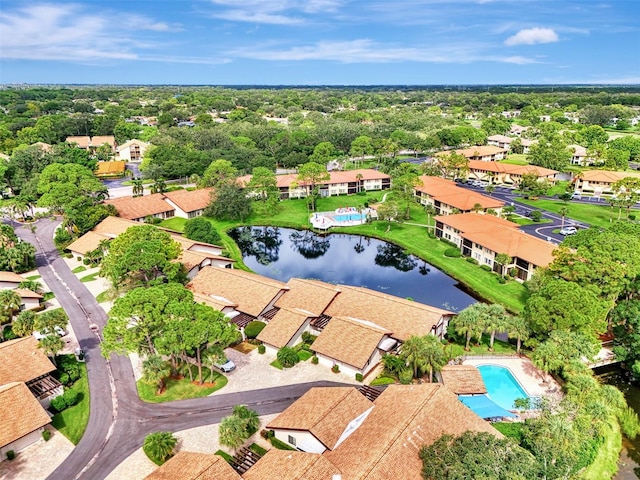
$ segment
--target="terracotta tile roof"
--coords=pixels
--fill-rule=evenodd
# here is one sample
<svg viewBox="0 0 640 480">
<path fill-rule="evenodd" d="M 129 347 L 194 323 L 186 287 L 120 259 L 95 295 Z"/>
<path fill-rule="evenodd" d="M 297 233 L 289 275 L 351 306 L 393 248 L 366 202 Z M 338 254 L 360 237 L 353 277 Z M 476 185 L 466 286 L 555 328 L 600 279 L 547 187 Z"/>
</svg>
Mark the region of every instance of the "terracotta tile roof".
<svg viewBox="0 0 640 480">
<path fill-rule="evenodd" d="M 487 393 L 486 387 L 479 371 L 474 365 L 447 365 L 442 368 L 440 373 L 443 381 L 443 385 L 449 389 L 454 393 L 458 395 L 475 394 L 483 394 Z"/>
<path fill-rule="evenodd" d="M 37 340 L 34 337 L 30 336 L 0 343 L 0 385 L 11 382 L 28 382 L 36 378 L 54 371 L 55 367 L 43 351 L 38 346 Z"/>
<path fill-rule="evenodd" d="M 281 291 L 286 288 L 284 283 L 241 270 L 210 267 L 204 267 L 191 281 L 186 287 L 193 291 L 205 295 L 213 295 L 226 298 L 238 305 L 238 310 L 257 317 Z"/>
<path fill-rule="evenodd" d="M 122 197 L 105 200 L 104 204 L 109 204 L 114 206 L 118 212 L 119 216 L 126 219 L 138 219 L 145 218 L 146 216 L 175 211 L 175 208 L 169 204 L 164 199 L 164 194 L 157 193 L 138 197 Z"/>
<path fill-rule="evenodd" d="M 111 175 L 125 172 L 126 166 L 126 161 L 102 161 L 97 163 L 97 168 L 95 172 L 94 172 L 96 176 Z"/>
<path fill-rule="evenodd" d="M 295 451 L 291 451 L 272 449 L 267 452 L 262 458 L 243 475 L 244 480 L 262 480 L 271 479 L 294 480 L 332 480 L 333 476 L 341 472 L 322 455 Z"/>
<path fill-rule="evenodd" d="M 494 208 L 503 208 L 504 202 L 481 194 L 477 192 L 458 187 L 454 182 L 437 177 L 429 176 L 419 176 L 423 184 L 415 188 L 416 191 L 423 192 L 436 200 L 463 211 L 472 210 L 476 204 L 480 205 L 482 209 Z"/>
<path fill-rule="evenodd" d="M 240 476 L 220 455 L 181 451 L 145 478 L 144 480 L 241 480 Z"/>
<path fill-rule="evenodd" d="M 552 176 L 558 173 L 557 171 L 533 165 L 514 165 L 505 163 L 493 162 L 485 162 L 477 160 L 469 160 L 469 167 L 470 171 L 483 171 L 497 173 L 502 173 L 519 176 L 528 173 L 535 173 L 540 177 L 547 177 Z"/>
<path fill-rule="evenodd" d="M 297 309 L 281 308 L 258 335 L 257 339 L 265 343 L 273 346 L 279 348 L 286 346 L 287 344 L 302 327 L 309 317 L 314 315 L 310 312 Z"/>
<path fill-rule="evenodd" d="M 316 339 L 311 348 L 315 352 L 359 369 L 364 368 L 381 341 L 390 331 L 366 321 L 351 318 L 334 316 Z"/>
<path fill-rule="evenodd" d="M 309 390 L 270 423 L 266 428 L 271 429 L 276 428 L 305 431 L 309 431 L 329 449 L 333 449 L 351 421 L 372 407 L 374 404 L 352 387 L 317 387 Z"/>
<path fill-rule="evenodd" d="M 139 226 L 143 224 L 121 217 L 109 216 L 93 228 L 92 232 L 106 236 L 110 238 L 114 238 L 123 233 L 131 226 Z"/>
<path fill-rule="evenodd" d="M 43 296 L 39 294 L 28 289 L 14 289 L 13 291 L 18 294 L 22 298 L 33 298 L 40 299 L 44 298 Z"/>
<path fill-rule="evenodd" d="M 429 334 L 433 328 L 438 324 L 443 316 L 454 315 L 452 312 L 435 307 L 360 287 L 339 285 L 341 292 L 323 313 L 330 316 L 345 316 L 357 318 L 372 322 L 379 326 L 392 332 L 392 337 L 403 341 L 413 335 L 423 336 Z"/>
<path fill-rule="evenodd" d="M 5 385 L 0 386 L 0 448 L 5 446 L 50 423 L 51 420 L 43 408 L 24 383 L 20 382 L 12 382 Z"/>
<path fill-rule="evenodd" d="M 636 173 L 628 172 L 619 172 L 600 170 L 590 170 L 588 171 L 583 171 L 580 177 L 583 180 L 588 181 L 608 183 L 614 183 L 625 178 L 631 177 L 638 178 L 640 174 Z"/>
<path fill-rule="evenodd" d="M 82 236 L 77 239 L 69 245 L 68 245 L 67 249 L 72 252 L 78 253 L 84 255 L 91 251 L 96 250 L 99 246 L 101 241 L 105 240 L 109 240 L 113 237 L 110 237 L 97 233 L 93 231 L 89 231 Z"/>
<path fill-rule="evenodd" d="M 457 154 L 465 156 L 466 158 L 470 158 L 480 156 L 485 156 L 494 155 L 500 153 L 507 153 L 506 149 L 492 145 L 485 145 L 481 146 L 475 146 L 463 149 L 457 149 L 453 151 Z M 449 150 L 450 151 L 443 151 L 435 153 L 436 156 L 445 156 L 453 152 Z"/>
<path fill-rule="evenodd" d="M 211 201 L 211 196 L 212 188 L 205 188 L 191 191 L 187 190 L 177 190 L 164 193 L 164 196 L 169 200 L 174 203 L 183 211 L 187 213 L 202 210 L 208 206 Z"/>
<path fill-rule="evenodd" d="M 441 222 L 463 232 L 484 231 L 482 230 L 491 229 L 495 227 L 503 227 L 517 230 L 519 225 L 504 219 L 490 215 L 485 215 L 473 213 L 467 213 L 463 214 L 459 214 L 438 216 L 433 217 L 437 222 Z"/>
<path fill-rule="evenodd" d="M 518 257 L 532 263 L 536 266 L 546 266 L 553 261 L 552 253 L 556 249 L 556 245 L 533 236 L 519 230 L 517 224 L 493 216 L 470 213 L 434 217 L 436 221 L 452 227 L 462 232 L 464 237 L 471 241 L 491 250 L 496 253 L 505 253 L 512 257 Z"/>
<path fill-rule="evenodd" d="M 420 385 L 390 385 L 374 402 L 374 408 L 361 425 L 333 451 L 325 452 L 324 456 L 341 470 L 344 480 L 356 479 L 363 480 L 383 480 L 400 477 L 404 480 L 421 480 L 422 462 L 419 457 L 419 451 L 422 446 L 429 446 L 444 434 L 458 436 L 467 431 L 489 432 L 501 438 L 500 433 L 461 403 L 454 394 L 443 386 L 438 384 L 424 384 Z"/>
<path fill-rule="evenodd" d="M 292 308 L 298 308 L 312 312 L 315 316 L 319 316 L 327 307 L 340 291 L 340 287 L 320 281 L 292 278 L 287 283 L 289 289 L 275 304 L 275 306 L 283 308 L 287 307 Z"/>
<path fill-rule="evenodd" d="M 352 183 L 358 181 L 357 176 L 360 175 L 362 176 L 361 180 L 389 179 L 391 177 L 384 173 L 371 169 L 357 169 L 359 170 L 337 171 L 329 172 L 330 178 L 328 181 L 322 182 L 323 185 L 337 184 L 342 183 Z M 297 174 L 286 174 L 282 175 L 276 175 L 277 186 L 280 188 L 289 188 L 292 183 L 300 183 Z M 246 175 L 238 178 L 239 183 L 246 186 L 252 176 L 250 175 Z"/>
<path fill-rule="evenodd" d="M 25 278 L 13 272 L 5 271 L 0 271 L 0 282 L 11 282 L 20 283 L 27 280 Z"/>
</svg>

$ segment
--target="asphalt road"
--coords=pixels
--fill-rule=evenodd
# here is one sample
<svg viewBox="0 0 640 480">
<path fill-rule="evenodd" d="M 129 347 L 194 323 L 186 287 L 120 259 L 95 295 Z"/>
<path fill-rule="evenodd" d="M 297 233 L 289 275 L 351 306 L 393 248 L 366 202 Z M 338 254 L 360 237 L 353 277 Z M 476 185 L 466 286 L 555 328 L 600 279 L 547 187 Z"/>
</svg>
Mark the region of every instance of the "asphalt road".
<svg viewBox="0 0 640 480">
<path fill-rule="evenodd" d="M 217 394 L 210 397 L 160 404 L 147 404 L 138 399 L 131 363 L 127 357 L 113 355 L 109 362 L 101 356 L 99 347 L 100 339 L 99 334 L 108 318 L 93 296 L 71 271 L 59 255 L 52 240 L 54 231 L 60 221 L 42 218 L 36 224 L 35 234 L 26 226 L 19 226 L 15 233 L 36 247 L 36 260 L 39 273 L 67 313 L 80 345 L 85 350 L 90 390 L 90 416 L 86 431 L 80 442 L 68 457 L 47 479 L 75 479 L 102 480 L 117 466 L 142 445 L 144 438 L 148 433 L 158 431 L 178 431 L 218 422 L 231 413 L 234 405 L 243 404 L 263 415 L 281 412 L 310 388 L 316 386 L 341 385 L 333 382 L 316 382 L 227 394 Z"/>
</svg>

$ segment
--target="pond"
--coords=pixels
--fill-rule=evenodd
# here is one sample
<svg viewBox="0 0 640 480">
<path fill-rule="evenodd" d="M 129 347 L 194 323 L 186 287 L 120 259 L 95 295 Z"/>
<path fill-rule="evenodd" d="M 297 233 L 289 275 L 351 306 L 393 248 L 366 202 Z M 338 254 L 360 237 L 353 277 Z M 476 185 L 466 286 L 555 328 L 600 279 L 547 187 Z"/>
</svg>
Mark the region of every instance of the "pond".
<svg viewBox="0 0 640 480">
<path fill-rule="evenodd" d="M 363 287 L 457 312 L 477 301 L 462 289 L 458 282 L 431 265 L 414 256 L 405 254 L 400 247 L 383 241 L 357 235 L 339 234 L 320 235 L 313 232 L 273 227 L 240 227 L 229 232 L 240 248 L 246 265 L 258 274 L 285 282 L 294 277 L 319 280 L 329 283 Z"/>
</svg>

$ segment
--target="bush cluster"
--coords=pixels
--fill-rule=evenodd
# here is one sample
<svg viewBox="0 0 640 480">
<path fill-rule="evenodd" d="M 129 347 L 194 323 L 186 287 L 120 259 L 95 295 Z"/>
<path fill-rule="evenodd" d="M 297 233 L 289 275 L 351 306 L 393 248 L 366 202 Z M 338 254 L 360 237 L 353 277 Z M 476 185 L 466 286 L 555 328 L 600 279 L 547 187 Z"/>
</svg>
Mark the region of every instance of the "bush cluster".
<svg viewBox="0 0 640 480">
<path fill-rule="evenodd" d="M 79 399 L 79 395 L 78 392 L 71 390 L 66 390 L 63 394 L 51 400 L 51 407 L 58 412 L 60 412 L 78 403 Z"/>
<path fill-rule="evenodd" d="M 491 272 L 492 270 L 490 266 L 485 264 L 484 264 L 480 266 L 481 269 L 487 271 L 487 272 Z"/>
<path fill-rule="evenodd" d="M 266 348 L 263 344 L 259 344 L 257 349 L 259 354 L 264 354 L 266 352 Z"/>
<path fill-rule="evenodd" d="M 358 373 L 355 374 L 355 377 L 356 381 L 361 382 L 362 382 L 364 378 L 362 374 L 358 372 Z"/>
<path fill-rule="evenodd" d="M 252 339 L 256 338 L 264 328 L 266 325 L 266 323 L 259 321 L 250 321 L 246 326 L 244 331 L 247 338 Z"/>
<path fill-rule="evenodd" d="M 285 368 L 290 368 L 297 364 L 299 360 L 297 353 L 293 348 L 289 347 L 284 347 L 279 350 L 277 354 L 277 358 L 281 365 Z"/>
<path fill-rule="evenodd" d="M 444 256 L 452 258 L 457 258 L 461 256 L 461 253 L 458 247 L 449 247 L 451 248 L 447 248 L 444 252 Z"/>
<path fill-rule="evenodd" d="M 334 364 L 332 367 L 332 372 L 335 373 L 339 373 L 340 369 L 338 364 Z"/>
<path fill-rule="evenodd" d="M 473 264 L 478 265 L 479 262 L 475 259 L 471 257 L 468 257 L 467 256 L 466 261 Z"/>
</svg>

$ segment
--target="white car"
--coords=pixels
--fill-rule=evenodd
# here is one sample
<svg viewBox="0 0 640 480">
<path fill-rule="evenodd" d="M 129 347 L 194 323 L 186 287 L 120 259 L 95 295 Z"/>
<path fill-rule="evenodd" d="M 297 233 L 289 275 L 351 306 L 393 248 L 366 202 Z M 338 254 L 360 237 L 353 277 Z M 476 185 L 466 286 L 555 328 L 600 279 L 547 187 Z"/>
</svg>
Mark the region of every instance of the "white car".
<svg viewBox="0 0 640 480">
<path fill-rule="evenodd" d="M 577 228 L 573 226 L 567 226 L 563 228 L 562 228 L 559 233 L 564 236 L 576 234 L 577 232 Z"/>
<path fill-rule="evenodd" d="M 215 364 L 215 368 L 216 367 L 226 373 L 231 371 L 235 369 L 237 367 L 236 366 L 233 361 L 227 358 L 225 358 L 220 362 Z"/>
<path fill-rule="evenodd" d="M 36 340 L 40 340 L 45 337 L 49 335 L 49 332 L 46 328 L 41 331 L 35 331 L 34 330 L 33 335 L 36 339 Z M 55 326 L 53 330 L 56 333 L 61 337 L 67 336 L 67 332 L 59 326 Z"/>
</svg>

